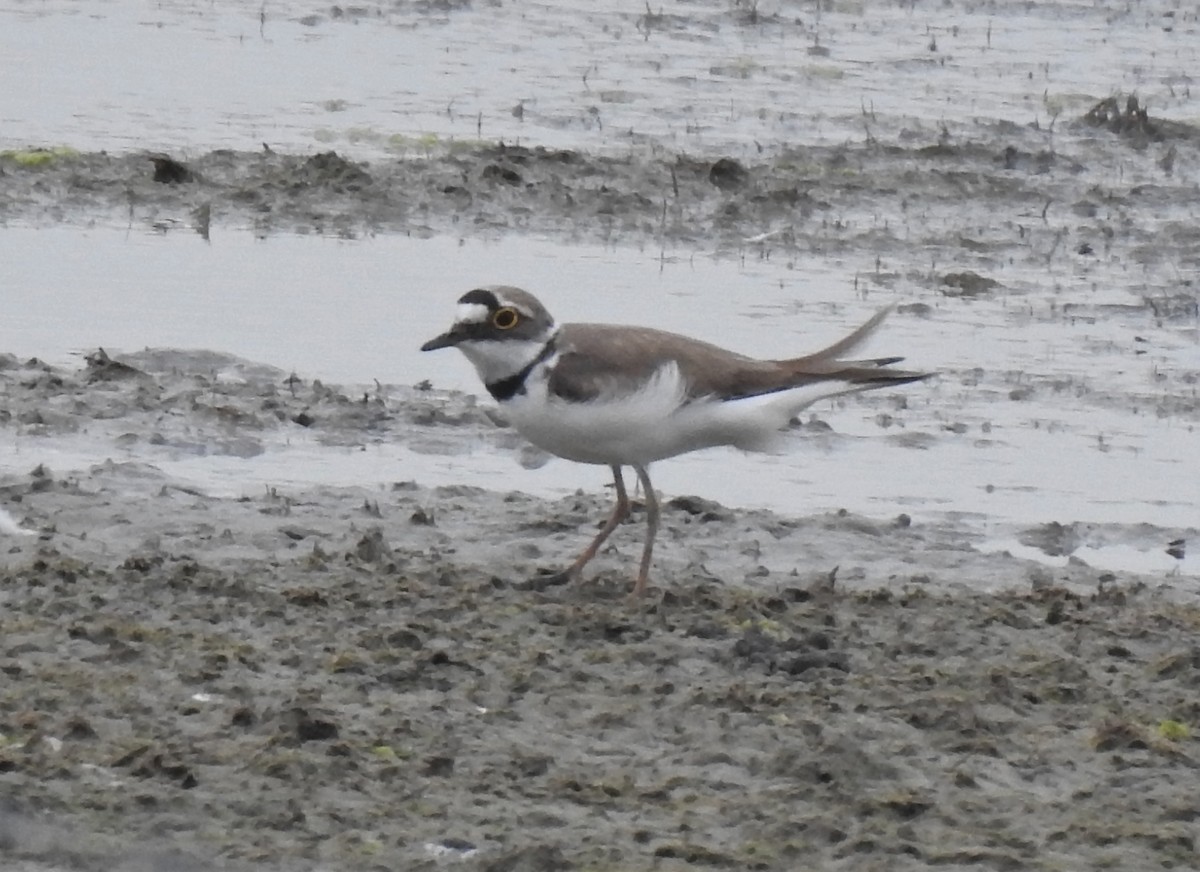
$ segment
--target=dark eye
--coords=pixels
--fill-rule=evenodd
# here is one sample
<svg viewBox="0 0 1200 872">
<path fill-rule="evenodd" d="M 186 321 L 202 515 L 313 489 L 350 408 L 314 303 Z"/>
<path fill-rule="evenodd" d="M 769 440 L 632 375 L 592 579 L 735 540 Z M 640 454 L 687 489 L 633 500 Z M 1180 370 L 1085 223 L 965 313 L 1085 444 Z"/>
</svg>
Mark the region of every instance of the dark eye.
<svg viewBox="0 0 1200 872">
<path fill-rule="evenodd" d="M 492 323 L 495 328 L 502 330 L 507 330 L 515 327 L 519 320 L 519 316 L 515 309 L 508 307 L 504 307 L 497 310 L 492 317 Z"/>
</svg>

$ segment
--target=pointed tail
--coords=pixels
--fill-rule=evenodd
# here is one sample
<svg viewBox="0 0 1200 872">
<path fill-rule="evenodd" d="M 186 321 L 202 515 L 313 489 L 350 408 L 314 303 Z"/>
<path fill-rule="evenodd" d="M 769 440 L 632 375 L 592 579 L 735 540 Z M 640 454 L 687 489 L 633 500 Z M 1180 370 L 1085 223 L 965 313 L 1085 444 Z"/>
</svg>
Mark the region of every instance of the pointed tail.
<svg viewBox="0 0 1200 872">
<path fill-rule="evenodd" d="M 844 360 L 845 356 L 865 343 L 894 309 L 894 304 L 883 308 L 862 325 L 844 338 L 819 351 L 801 357 L 779 362 L 787 367 L 798 376 L 805 375 L 830 378 L 845 381 L 850 391 L 864 390 L 891 385 L 895 386 L 929 378 L 936 373 L 905 370 L 887 369 L 893 364 L 901 362 L 905 359 L 899 356 L 860 360 Z"/>
</svg>

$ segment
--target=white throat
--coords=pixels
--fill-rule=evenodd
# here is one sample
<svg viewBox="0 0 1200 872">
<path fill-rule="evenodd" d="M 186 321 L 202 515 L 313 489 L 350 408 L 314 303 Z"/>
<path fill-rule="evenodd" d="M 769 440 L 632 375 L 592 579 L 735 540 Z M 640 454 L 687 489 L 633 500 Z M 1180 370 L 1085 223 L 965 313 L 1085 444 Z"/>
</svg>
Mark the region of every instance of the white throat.
<svg viewBox="0 0 1200 872">
<path fill-rule="evenodd" d="M 550 336 L 544 336 L 539 338 L 526 340 L 507 338 L 500 340 L 474 340 L 462 342 L 457 346 L 474 366 L 480 378 L 486 386 L 515 376 L 528 366 L 540 355 Z"/>
</svg>

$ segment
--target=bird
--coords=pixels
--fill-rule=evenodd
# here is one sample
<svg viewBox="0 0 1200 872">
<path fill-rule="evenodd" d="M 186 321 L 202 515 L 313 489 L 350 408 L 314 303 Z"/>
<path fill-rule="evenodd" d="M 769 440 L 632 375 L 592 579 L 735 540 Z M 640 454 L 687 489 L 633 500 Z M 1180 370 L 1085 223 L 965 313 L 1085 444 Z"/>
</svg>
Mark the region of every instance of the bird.
<svg viewBox="0 0 1200 872">
<path fill-rule="evenodd" d="M 645 594 L 661 509 L 648 472 L 653 462 L 709 447 L 729 446 L 748 451 L 770 451 L 797 414 L 821 399 L 924 380 L 934 373 L 890 368 L 903 357 L 849 360 L 845 357 L 865 342 L 892 310 L 885 307 L 846 337 L 814 353 L 788 359 L 768 360 L 751 357 L 687 336 L 643 326 L 589 323 L 557 323 L 546 307 L 530 292 L 511 286 L 491 285 L 472 289 L 459 298 L 451 328 L 420 346 L 423 352 L 456 347 L 474 367 L 485 387 L 523 438 L 547 452 L 575 462 L 609 466 L 614 480 L 617 503 L 596 536 L 562 575 L 574 580 L 632 510 L 621 468 L 631 467 L 643 489 L 646 511 L 646 537 L 631 596 Z"/>
</svg>

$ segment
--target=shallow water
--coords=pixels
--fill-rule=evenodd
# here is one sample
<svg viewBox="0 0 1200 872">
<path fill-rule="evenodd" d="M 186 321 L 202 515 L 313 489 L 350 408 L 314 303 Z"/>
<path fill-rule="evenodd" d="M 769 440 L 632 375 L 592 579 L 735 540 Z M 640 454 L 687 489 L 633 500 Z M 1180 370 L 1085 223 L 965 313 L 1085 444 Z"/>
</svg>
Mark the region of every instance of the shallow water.
<svg viewBox="0 0 1200 872">
<path fill-rule="evenodd" d="M 536 289 L 563 319 L 640 322 L 684 332 L 767 357 L 794 355 L 826 344 L 888 302 L 902 304 L 868 350 L 906 355 L 912 367 L 938 370 L 939 379 L 885 396 L 867 395 L 813 409 L 837 435 L 798 435 L 780 455 L 745 455 L 718 449 L 658 464 L 654 481 L 666 494 L 695 493 L 731 505 L 767 507 L 798 515 L 842 508 L 884 518 L 905 511 L 919 523 L 952 520 L 980 547 L 1027 551 L 1015 540 L 1018 529 L 1049 521 L 1093 525 L 1084 537 L 1095 565 L 1168 571 L 1179 567 L 1154 538 L 1142 542 L 1129 528 L 1143 523 L 1169 529 L 1189 526 L 1200 513 L 1194 478 L 1195 413 L 1174 409 L 1173 393 L 1197 389 L 1183 380 L 1200 366 L 1195 325 L 1154 322 L 1143 309 L 1100 299 L 1078 315 L 1062 315 L 1063 289 L 1013 300 L 950 299 L 931 291 L 857 293 L 837 274 L 764 260 L 743 261 L 619 248 L 566 247 L 515 236 L 496 242 L 385 236 L 353 242 L 317 238 L 221 233 L 209 245 L 193 235 L 71 229 L 9 230 L 0 233 L 0 257 L 15 287 L 25 289 L 0 326 L 0 349 L 69 366 L 100 345 L 113 354 L 148 347 L 210 347 L 294 369 L 300 377 L 350 385 L 432 383 L 436 388 L 480 392 L 471 367 L 457 353 L 421 354 L 418 344 L 448 326 L 455 298 L 475 281 L 500 279 Z M 537 471 L 522 470 L 512 455 L 483 440 L 468 459 L 461 444 L 438 452 L 383 443 L 364 451 L 331 449 L 297 433 L 259 458 L 180 456 L 160 459 L 170 472 L 225 493 L 247 493 L 280 482 L 355 484 L 413 479 L 429 484 L 456 483 L 553 495 L 606 484 L 605 469 L 557 462 Z M 58 471 L 126 453 L 85 435 L 51 443 L 24 437 L 0 450 L 0 469 L 21 472 L 43 461 Z"/>
<path fill-rule="evenodd" d="M 0 148 L 63 145 L 85 150 L 256 148 L 264 142 L 279 150 L 337 149 L 354 153 L 419 153 L 438 141 L 504 140 L 571 148 L 612 149 L 650 140 L 670 150 L 741 153 L 798 144 L 892 137 L 907 127 L 930 128 L 971 117 L 1048 126 L 1061 114 L 1077 115 L 1110 92 L 1135 92 L 1159 116 L 1195 119 L 1200 113 L 1190 87 L 1200 60 L 1197 11 L 1175 2 L 901 3 L 739 3 L 723 0 L 701 3 L 598 3 L 355 4 L 336 14 L 328 3 L 231 0 L 145 4 L 136 0 L 12 2 L 0 1 L 0 80 L 13 83 L 0 102 Z"/>
</svg>

